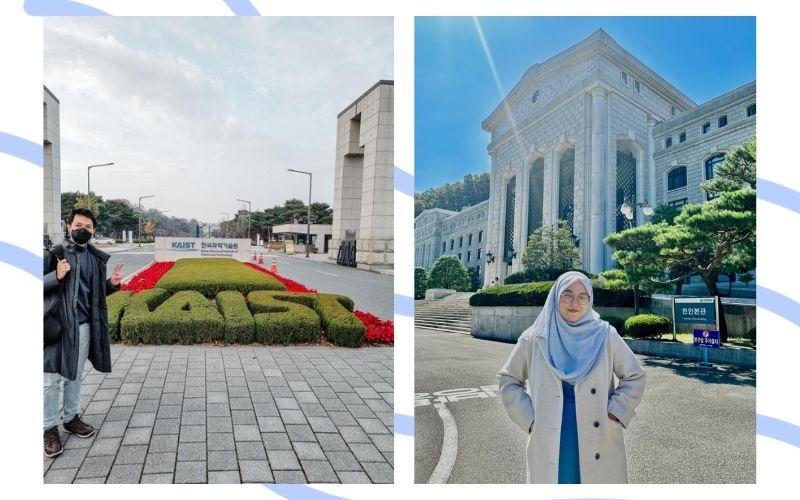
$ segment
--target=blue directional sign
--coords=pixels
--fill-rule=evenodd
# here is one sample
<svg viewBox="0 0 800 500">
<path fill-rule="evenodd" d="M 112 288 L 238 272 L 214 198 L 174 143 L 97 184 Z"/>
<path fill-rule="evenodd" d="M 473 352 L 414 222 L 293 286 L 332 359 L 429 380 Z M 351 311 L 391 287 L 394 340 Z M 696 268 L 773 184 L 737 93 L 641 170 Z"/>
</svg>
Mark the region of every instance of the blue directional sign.
<svg viewBox="0 0 800 500">
<path fill-rule="evenodd" d="M 719 331 L 713 330 L 693 329 L 694 345 L 700 347 L 705 347 L 720 348 L 720 336 Z"/>
</svg>

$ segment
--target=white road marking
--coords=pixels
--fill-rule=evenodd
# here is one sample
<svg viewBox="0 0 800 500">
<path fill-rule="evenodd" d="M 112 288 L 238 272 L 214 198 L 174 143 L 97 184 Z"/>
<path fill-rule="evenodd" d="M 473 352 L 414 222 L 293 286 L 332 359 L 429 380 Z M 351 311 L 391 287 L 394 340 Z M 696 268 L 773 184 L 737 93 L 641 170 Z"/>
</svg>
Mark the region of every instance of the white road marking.
<svg viewBox="0 0 800 500">
<path fill-rule="evenodd" d="M 428 482 L 430 484 L 445 484 L 449 478 L 456 460 L 457 452 L 458 433 L 456 424 L 452 415 L 443 403 L 436 403 L 435 406 L 443 424 L 443 442 L 439 460 Z"/>
<path fill-rule="evenodd" d="M 327 275 L 334 277 L 338 277 L 338 275 L 317 270 L 314 270 L 315 272 Z"/>
</svg>

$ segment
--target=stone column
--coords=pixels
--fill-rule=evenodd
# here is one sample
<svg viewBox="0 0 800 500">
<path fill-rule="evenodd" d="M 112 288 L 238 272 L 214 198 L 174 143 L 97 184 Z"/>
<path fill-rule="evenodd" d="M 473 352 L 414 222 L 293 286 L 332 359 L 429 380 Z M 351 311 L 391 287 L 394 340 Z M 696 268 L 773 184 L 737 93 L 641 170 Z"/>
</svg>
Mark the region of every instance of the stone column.
<svg viewBox="0 0 800 500">
<path fill-rule="evenodd" d="M 656 207 L 659 203 L 656 198 L 657 197 L 656 186 L 656 175 L 654 159 L 655 145 L 653 131 L 656 121 L 652 116 L 648 116 L 647 128 L 648 134 L 648 146 L 646 159 L 649 176 L 648 201 L 652 207 Z"/>
<path fill-rule="evenodd" d="M 605 220 L 604 207 L 604 182 L 606 175 L 606 93 L 603 87 L 597 87 L 591 90 L 592 100 L 592 119 L 591 180 L 590 249 L 590 262 L 589 271 L 595 273 L 602 271 L 604 266 L 604 245 L 603 241 Z"/>
</svg>

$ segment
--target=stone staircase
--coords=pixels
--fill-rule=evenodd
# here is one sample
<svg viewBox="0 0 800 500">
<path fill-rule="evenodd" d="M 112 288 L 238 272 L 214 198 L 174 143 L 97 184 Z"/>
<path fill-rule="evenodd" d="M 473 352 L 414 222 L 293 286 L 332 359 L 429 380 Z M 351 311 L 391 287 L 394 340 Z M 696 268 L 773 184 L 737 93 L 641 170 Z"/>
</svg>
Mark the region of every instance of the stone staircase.
<svg viewBox="0 0 800 500">
<path fill-rule="evenodd" d="M 463 293 L 455 293 L 438 300 L 415 300 L 415 328 L 422 328 L 469 335 L 471 331 L 471 324 L 472 314 L 469 299 L 474 293 L 467 292 Z"/>
</svg>

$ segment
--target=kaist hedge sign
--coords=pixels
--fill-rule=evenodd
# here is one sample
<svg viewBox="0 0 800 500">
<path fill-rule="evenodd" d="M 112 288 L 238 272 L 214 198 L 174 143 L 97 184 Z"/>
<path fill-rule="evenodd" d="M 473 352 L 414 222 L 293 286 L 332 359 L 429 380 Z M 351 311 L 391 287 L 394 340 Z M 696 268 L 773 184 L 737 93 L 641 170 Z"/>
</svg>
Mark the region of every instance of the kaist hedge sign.
<svg viewBox="0 0 800 500">
<path fill-rule="evenodd" d="M 249 260 L 251 248 L 249 239 L 173 237 L 155 237 L 155 258 L 156 262 L 165 261 L 176 261 L 183 258 L 206 258 L 210 257 L 231 258 L 244 262 Z"/>
</svg>

